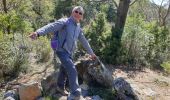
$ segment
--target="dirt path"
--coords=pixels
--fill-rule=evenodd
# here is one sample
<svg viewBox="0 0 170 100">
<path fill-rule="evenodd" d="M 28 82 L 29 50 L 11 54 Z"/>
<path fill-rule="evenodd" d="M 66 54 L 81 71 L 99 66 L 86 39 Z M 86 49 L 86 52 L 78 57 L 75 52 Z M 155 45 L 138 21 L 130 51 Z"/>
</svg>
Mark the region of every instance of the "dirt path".
<svg viewBox="0 0 170 100">
<path fill-rule="evenodd" d="M 113 77 L 122 77 L 126 79 L 126 81 L 128 81 L 136 92 L 140 99 L 145 100 L 170 100 L 170 77 L 166 76 L 163 76 L 162 73 L 158 73 L 153 71 L 149 69 L 145 69 L 144 71 L 129 71 L 121 69 L 113 69 L 112 67 Z"/>
</svg>

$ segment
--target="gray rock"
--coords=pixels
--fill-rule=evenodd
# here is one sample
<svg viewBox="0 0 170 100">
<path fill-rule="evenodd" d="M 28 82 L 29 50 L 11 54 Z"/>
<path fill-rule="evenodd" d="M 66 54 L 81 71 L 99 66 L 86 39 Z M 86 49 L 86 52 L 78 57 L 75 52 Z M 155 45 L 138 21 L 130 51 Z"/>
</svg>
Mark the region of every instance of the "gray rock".
<svg viewBox="0 0 170 100">
<path fill-rule="evenodd" d="M 110 72 L 98 58 L 96 61 L 93 61 L 89 59 L 81 59 L 77 62 L 76 63 L 76 67 L 80 78 L 82 78 L 85 83 L 89 83 L 96 82 L 105 87 L 112 87 L 112 83 L 113 79 L 112 74 Z"/>
<path fill-rule="evenodd" d="M 15 91 L 13 90 L 9 90 L 5 93 L 4 94 L 4 98 L 3 96 L 4 100 L 17 100 L 17 95 Z"/>
<path fill-rule="evenodd" d="M 41 85 L 43 90 L 43 92 L 45 95 L 52 96 L 57 92 L 55 88 L 56 86 L 57 88 L 57 80 L 58 74 L 59 73 L 55 72 L 45 78 L 41 81 Z"/>
<path fill-rule="evenodd" d="M 122 100 L 122 99 L 125 100 L 138 100 L 138 98 L 130 84 L 123 78 L 122 77 L 115 79 L 113 82 L 113 87 L 116 91 L 118 98 Z"/>
</svg>

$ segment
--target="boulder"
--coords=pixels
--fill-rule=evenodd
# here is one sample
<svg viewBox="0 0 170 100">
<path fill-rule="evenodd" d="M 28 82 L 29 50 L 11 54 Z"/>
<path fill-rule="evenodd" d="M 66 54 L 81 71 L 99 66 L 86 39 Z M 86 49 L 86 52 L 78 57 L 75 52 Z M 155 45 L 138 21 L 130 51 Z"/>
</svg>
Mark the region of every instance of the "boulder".
<svg viewBox="0 0 170 100">
<path fill-rule="evenodd" d="M 12 90 L 9 90 L 4 93 L 4 98 L 3 96 L 4 100 L 17 100 L 18 95 L 17 95 L 16 91 Z"/>
<path fill-rule="evenodd" d="M 112 87 L 113 78 L 111 73 L 110 72 L 99 59 L 96 59 L 95 61 L 88 59 L 81 59 L 74 65 L 76 65 L 77 71 L 80 78 L 84 81 L 86 81 L 84 82 L 89 84 L 93 83 L 97 83 L 100 84 L 100 85 L 108 88 Z"/>
<path fill-rule="evenodd" d="M 39 87 L 37 82 L 33 82 L 35 83 L 21 84 L 21 86 L 19 88 L 19 96 L 20 100 L 35 100 L 41 96 L 41 89 Z"/>
<path fill-rule="evenodd" d="M 121 100 L 138 100 L 138 98 L 130 84 L 123 78 L 121 77 L 117 78 L 113 81 L 113 87 L 115 90 L 117 94 L 117 98 Z"/>
<path fill-rule="evenodd" d="M 57 80 L 58 74 L 59 73 L 55 72 L 45 78 L 41 81 L 41 85 L 43 90 L 43 93 L 46 95 L 51 96 L 55 95 L 55 94 L 57 91 L 58 90 L 54 87 L 57 87 Z"/>
</svg>

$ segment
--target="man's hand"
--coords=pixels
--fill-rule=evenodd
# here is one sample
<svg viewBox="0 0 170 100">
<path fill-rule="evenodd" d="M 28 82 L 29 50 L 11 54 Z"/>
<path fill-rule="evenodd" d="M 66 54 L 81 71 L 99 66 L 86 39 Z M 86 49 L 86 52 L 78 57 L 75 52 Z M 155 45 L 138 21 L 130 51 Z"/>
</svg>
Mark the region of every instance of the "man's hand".
<svg viewBox="0 0 170 100">
<path fill-rule="evenodd" d="M 95 54 L 91 54 L 90 57 L 91 58 L 89 59 L 96 60 L 97 56 Z"/>
<path fill-rule="evenodd" d="M 33 32 L 27 37 L 29 37 L 33 40 L 36 40 L 38 36 L 39 35 L 35 32 Z"/>
</svg>

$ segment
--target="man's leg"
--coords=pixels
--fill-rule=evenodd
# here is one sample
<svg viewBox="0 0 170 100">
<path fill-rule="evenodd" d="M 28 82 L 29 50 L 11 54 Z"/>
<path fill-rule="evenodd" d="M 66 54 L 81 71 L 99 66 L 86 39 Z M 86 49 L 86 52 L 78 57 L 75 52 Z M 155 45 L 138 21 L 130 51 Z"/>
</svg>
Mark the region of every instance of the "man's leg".
<svg viewBox="0 0 170 100">
<path fill-rule="evenodd" d="M 57 52 L 57 54 L 59 58 L 67 73 L 67 74 L 69 81 L 70 90 L 71 94 L 76 96 L 80 96 L 81 92 L 81 89 L 79 88 L 78 79 L 77 71 L 74 64 L 73 63 L 71 56 L 65 51 L 61 51 Z"/>
<path fill-rule="evenodd" d="M 56 87 L 58 92 L 59 92 L 63 95 L 68 95 L 68 93 L 65 88 L 65 85 L 67 77 L 67 76 L 64 68 L 61 64 L 60 69 L 57 82 L 57 87 Z"/>
<path fill-rule="evenodd" d="M 67 76 L 64 68 L 62 64 L 60 65 L 59 74 L 58 76 L 57 85 L 62 89 L 66 88 L 65 87 L 66 80 Z"/>
</svg>

